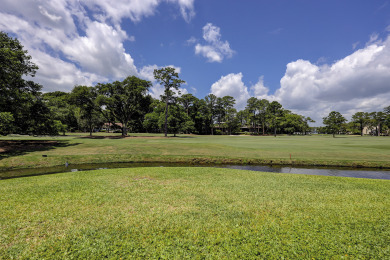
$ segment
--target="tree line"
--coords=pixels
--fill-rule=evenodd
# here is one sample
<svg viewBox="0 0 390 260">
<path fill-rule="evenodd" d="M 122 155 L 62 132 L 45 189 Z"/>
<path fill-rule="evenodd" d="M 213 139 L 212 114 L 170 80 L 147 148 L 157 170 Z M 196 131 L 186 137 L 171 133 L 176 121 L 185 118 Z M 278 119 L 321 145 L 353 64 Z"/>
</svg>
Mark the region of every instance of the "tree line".
<svg viewBox="0 0 390 260">
<path fill-rule="evenodd" d="M 124 136 L 131 132 L 147 132 L 171 134 L 184 133 L 207 134 L 233 134 L 244 132 L 258 135 L 295 134 L 305 134 L 311 131 L 309 124 L 315 122 L 311 118 L 294 113 L 286 109 L 278 102 L 252 97 L 248 99 L 245 109 L 238 111 L 234 108 L 235 100 L 232 96 L 217 97 L 212 93 L 201 99 L 191 94 L 181 94 L 179 88 L 185 81 L 181 79 L 175 69 L 170 67 L 154 70 L 154 79 L 164 87 L 164 92 L 159 99 L 152 98 L 149 94 L 149 89 L 152 85 L 150 81 L 144 80 L 134 76 L 130 76 L 121 81 L 117 81 L 109 83 L 100 83 L 95 86 L 75 86 L 70 93 L 59 91 L 41 93 L 42 86 L 30 80 L 26 80 L 25 76 L 34 76 L 38 68 L 33 62 L 18 40 L 10 37 L 6 33 L 0 32 L 0 91 L 0 134 L 16 133 L 40 135 L 46 134 L 54 135 L 68 131 L 87 131 L 92 135 L 94 131 L 120 131 Z M 355 133 L 359 130 L 362 135 L 364 127 L 370 127 L 378 135 L 385 132 L 390 126 L 390 105 L 382 112 L 359 112 L 354 115 L 351 122 L 347 124 L 345 118 L 339 113 L 333 110 L 323 121 L 325 127 L 319 128 L 319 132 L 335 134 L 340 133 Z"/>
</svg>

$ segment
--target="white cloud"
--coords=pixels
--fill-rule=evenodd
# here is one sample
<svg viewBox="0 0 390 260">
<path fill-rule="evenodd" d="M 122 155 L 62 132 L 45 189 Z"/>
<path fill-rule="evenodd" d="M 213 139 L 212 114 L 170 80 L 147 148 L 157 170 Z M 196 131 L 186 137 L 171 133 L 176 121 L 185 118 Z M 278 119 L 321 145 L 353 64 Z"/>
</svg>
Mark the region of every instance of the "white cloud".
<svg viewBox="0 0 390 260">
<path fill-rule="evenodd" d="M 195 44 L 195 43 L 199 41 L 194 37 L 193 36 L 185 42 L 189 45 Z"/>
<path fill-rule="evenodd" d="M 225 76 L 223 76 L 216 82 L 211 86 L 211 93 L 217 96 L 217 97 L 230 96 L 234 97 L 236 101 L 235 107 L 239 110 L 244 109 L 248 98 L 250 97 L 248 89 L 244 84 L 242 80 L 243 76 L 241 72 L 236 74 L 232 73 Z"/>
<path fill-rule="evenodd" d="M 259 79 L 258 83 L 250 87 L 251 93 L 256 97 L 260 99 L 267 98 L 269 98 L 268 94 L 269 90 L 264 84 L 264 76 L 261 76 Z"/>
<path fill-rule="evenodd" d="M 81 84 L 89 84 L 96 83 L 96 80 L 120 80 L 129 75 L 139 75 L 131 55 L 124 48 L 124 41 L 135 41 L 135 37 L 127 34 L 121 27 L 122 18 L 128 18 L 135 22 L 153 14 L 160 3 L 165 1 L 178 5 L 183 18 L 188 22 L 194 15 L 193 0 L 117 0 L 114 4 L 105 0 L 87 0 L 83 1 L 69 0 L 43 0 L 39 1 L 21 0 L 17 1 L 11 0 L 3 0 L 0 12 L 0 30 L 16 35 L 21 42 L 32 56 L 40 68 L 37 73 L 35 80 L 44 86 L 44 91 L 53 90 L 57 84 L 57 90 L 68 90 L 73 88 L 74 83 Z M 73 81 L 68 78 L 67 74 L 76 76 Z M 60 77 L 61 69 L 65 74 Z M 56 67 L 59 71 L 52 71 Z"/>
<path fill-rule="evenodd" d="M 38 60 L 33 58 L 33 62 L 38 65 L 39 69 L 36 75 L 33 80 L 44 86 L 44 92 L 50 92 L 59 90 L 67 92 L 71 91 L 75 85 L 86 85 L 91 86 L 95 82 L 105 82 L 109 79 L 93 73 L 84 72 L 80 70 L 73 64 L 65 62 L 60 59 L 51 56 L 46 53 L 42 52 L 38 50 L 33 50 L 30 54 L 34 57 L 38 56 L 40 57 Z"/>
<path fill-rule="evenodd" d="M 281 80 L 281 88 L 275 92 L 275 96 L 281 101 L 284 106 L 304 114 L 314 116 L 319 122 L 323 122 L 321 118 L 327 115 L 331 110 L 338 110 L 349 118 L 354 113 L 358 111 L 381 111 L 384 106 L 386 106 L 390 96 L 390 88 L 388 84 L 390 81 L 390 37 L 383 42 L 379 42 L 369 45 L 363 49 L 358 50 L 352 54 L 330 65 L 318 66 L 312 64 L 308 61 L 300 60 L 288 64 L 285 75 Z"/>
<path fill-rule="evenodd" d="M 183 19 L 187 22 L 190 22 L 193 17 L 195 16 L 194 5 L 194 0 L 167 0 L 170 2 L 176 3 L 179 5 L 181 14 L 182 14 Z"/>
<path fill-rule="evenodd" d="M 303 115 L 312 117 L 316 121 L 315 125 L 321 125 L 323 117 L 327 116 L 332 110 L 339 111 L 349 120 L 353 114 L 359 111 L 371 112 L 376 111 L 382 111 L 384 107 L 390 105 L 390 35 L 385 41 L 378 40 L 362 49 L 356 51 L 350 55 L 331 64 L 319 66 L 305 60 L 298 60 L 287 64 L 286 71 L 280 82 L 280 88 L 270 95 L 268 89 L 263 82 L 263 77 L 260 77 L 259 82 L 249 88 L 244 85 L 241 73 L 224 76 L 211 86 L 211 92 L 218 96 L 231 95 L 237 99 L 237 108 L 241 109 L 249 96 L 279 101 L 285 108 Z"/>
<path fill-rule="evenodd" d="M 222 62 L 224 58 L 231 58 L 234 53 L 234 51 L 230 48 L 230 44 L 226 41 L 221 41 L 220 28 L 208 22 L 203 28 L 203 38 L 207 44 L 205 45 L 199 44 L 199 43 L 195 45 L 195 53 L 203 56 L 207 58 L 209 62 Z"/>
<path fill-rule="evenodd" d="M 181 14 L 184 20 L 188 22 L 195 16 L 194 5 L 194 0 L 116 0 L 114 5 L 111 1 L 103 0 L 85 0 L 81 3 L 95 12 L 95 18 L 101 21 L 105 21 L 109 20 L 116 24 L 120 23 L 123 18 L 128 18 L 135 22 L 139 22 L 142 18 L 150 16 L 154 14 L 157 7 L 160 3 L 164 1 L 179 5 Z"/>
</svg>

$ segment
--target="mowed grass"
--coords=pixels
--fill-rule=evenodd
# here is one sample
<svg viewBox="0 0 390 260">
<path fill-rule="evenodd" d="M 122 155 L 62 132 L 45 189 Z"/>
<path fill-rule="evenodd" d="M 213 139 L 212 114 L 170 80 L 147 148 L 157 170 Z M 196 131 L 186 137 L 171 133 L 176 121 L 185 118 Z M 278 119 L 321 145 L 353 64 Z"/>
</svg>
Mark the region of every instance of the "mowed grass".
<svg viewBox="0 0 390 260">
<path fill-rule="evenodd" d="M 212 163 L 257 163 L 280 164 L 318 165 L 341 166 L 390 167 L 390 137 L 376 137 L 342 136 L 336 137 L 315 135 L 311 136 L 280 136 L 276 137 L 268 136 L 209 136 L 181 135 L 177 137 L 164 138 L 162 134 L 134 134 L 130 137 L 122 138 L 117 134 L 104 135 L 96 134 L 92 139 L 87 136 L 72 135 L 63 137 L 1 137 L 0 141 L 10 141 L 14 140 L 25 141 L 55 141 L 59 143 L 51 147 L 31 149 L 27 151 L 2 151 L 0 146 L 0 168 L 9 167 L 41 167 L 57 165 L 64 165 L 66 161 L 72 164 L 89 163 L 120 162 L 179 162 Z"/>
<path fill-rule="evenodd" d="M 79 172 L 4 180 L 0 181 L 0 259 L 100 259 L 104 258 L 123 259 L 133 258 L 190 259 L 287 259 L 390 259 L 390 181 L 333 177 L 264 173 L 226 169 L 193 167 L 183 168 L 160 168 L 147 168 L 117 169 Z"/>
</svg>

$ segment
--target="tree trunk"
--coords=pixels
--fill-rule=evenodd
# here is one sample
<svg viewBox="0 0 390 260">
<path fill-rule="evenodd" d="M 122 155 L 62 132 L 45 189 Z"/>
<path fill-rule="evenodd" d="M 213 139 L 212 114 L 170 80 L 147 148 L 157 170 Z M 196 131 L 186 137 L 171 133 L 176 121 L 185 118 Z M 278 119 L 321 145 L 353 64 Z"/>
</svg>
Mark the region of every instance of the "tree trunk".
<svg viewBox="0 0 390 260">
<path fill-rule="evenodd" d="M 361 127 L 361 136 L 365 135 L 363 133 L 364 128 L 362 123 L 360 129 Z"/>
<path fill-rule="evenodd" d="M 127 127 L 126 123 L 122 123 L 122 135 L 123 137 L 127 135 Z"/>
<path fill-rule="evenodd" d="M 262 129 L 263 135 L 265 135 L 265 131 L 264 120 L 262 123 Z"/>
<path fill-rule="evenodd" d="M 274 130 L 274 137 L 276 137 L 276 127 L 275 120 L 273 120 Z"/>
<path fill-rule="evenodd" d="M 165 119 L 165 137 L 167 137 L 168 128 L 167 125 L 168 109 L 168 98 L 167 96 L 166 104 Z"/>
</svg>

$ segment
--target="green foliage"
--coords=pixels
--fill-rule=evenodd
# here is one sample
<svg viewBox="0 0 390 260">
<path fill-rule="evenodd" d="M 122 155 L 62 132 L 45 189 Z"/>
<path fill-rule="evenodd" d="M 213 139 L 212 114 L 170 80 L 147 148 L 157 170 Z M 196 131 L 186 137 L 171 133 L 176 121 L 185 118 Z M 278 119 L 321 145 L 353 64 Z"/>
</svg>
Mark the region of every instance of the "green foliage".
<svg viewBox="0 0 390 260">
<path fill-rule="evenodd" d="M 22 77 L 27 76 L 33 77 L 35 74 L 38 68 L 31 60 L 31 58 L 23 48 L 19 41 L 10 37 L 5 32 L 0 32 L 0 112 L 10 112 L 14 118 L 13 124 L 15 132 L 27 132 L 30 127 L 27 123 L 27 119 L 34 116 L 34 114 L 28 114 L 28 112 L 32 112 L 29 109 L 37 96 L 39 96 L 39 92 L 41 86 L 31 81 L 26 80 Z"/>
<path fill-rule="evenodd" d="M 75 86 L 72 91 L 70 95 L 70 102 L 79 108 L 79 111 L 76 111 L 76 115 L 78 118 L 78 122 L 81 126 L 86 128 L 90 133 L 91 137 L 93 132 L 94 128 L 103 123 L 103 121 L 99 112 L 99 106 L 97 100 L 98 95 L 96 89 L 92 87 L 84 86 Z"/>
<path fill-rule="evenodd" d="M 66 131 L 74 131 L 78 129 L 78 125 L 76 115 L 76 109 L 75 105 L 72 105 L 70 100 L 71 96 L 70 93 L 63 92 L 59 91 L 49 92 L 42 94 L 42 98 L 46 105 L 50 110 L 53 120 L 60 121 L 62 124 L 67 126 Z M 60 133 L 64 130 L 59 130 Z"/>
<path fill-rule="evenodd" d="M 148 88 L 152 85 L 150 81 L 142 80 L 134 76 L 131 76 L 122 81 L 116 81 L 112 83 L 100 84 L 97 87 L 98 91 L 101 96 L 99 96 L 99 102 L 100 108 L 107 119 L 110 119 L 111 115 L 122 124 L 122 135 L 126 136 L 127 134 L 129 123 L 140 118 L 143 120 L 143 116 L 148 110 L 144 109 L 149 107 L 151 100 L 150 96 L 147 94 Z"/>
<path fill-rule="evenodd" d="M 281 122 L 281 120 L 283 116 L 284 111 L 281 104 L 279 102 L 275 101 L 272 101 L 267 107 L 267 112 L 268 118 L 270 121 L 271 126 L 274 130 L 274 136 L 276 137 L 277 130 Z"/>
<path fill-rule="evenodd" d="M 0 135 L 6 135 L 11 134 L 14 128 L 13 124 L 14 122 L 14 118 L 11 112 L 0 112 Z"/>
<path fill-rule="evenodd" d="M 369 113 L 365 112 L 356 112 L 352 117 L 352 122 L 358 124 L 360 131 L 362 137 L 363 135 L 363 131 L 364 127 L 368 126 L 370 121 L 370 117 Z"/>
<path fill-rule="evenodd" d="M 336 111 L 331 111 L 328 116 L 323 118 L 323 122 L 325 126 L 326 126 L 329 133 L 333 134 L 333 136 L 334 138 L 336 134 L 339 133 L 342 128 L 342 126 L 346 121 L 346 120 L 340 113 Z"/>
<path fill-rule="evenodd" d="M 32 102 L 29 108 L 28 118 L 26 120 L 26 126 L 28 126 L 27 131 L 29 134 L 40 135 L 46 134 L 51 135 L 58 135 L 58 129 L 54 122 L 53 117 L 50 110 L 43 101 L 41 97 L 36 97 Z"/>
</svg>

